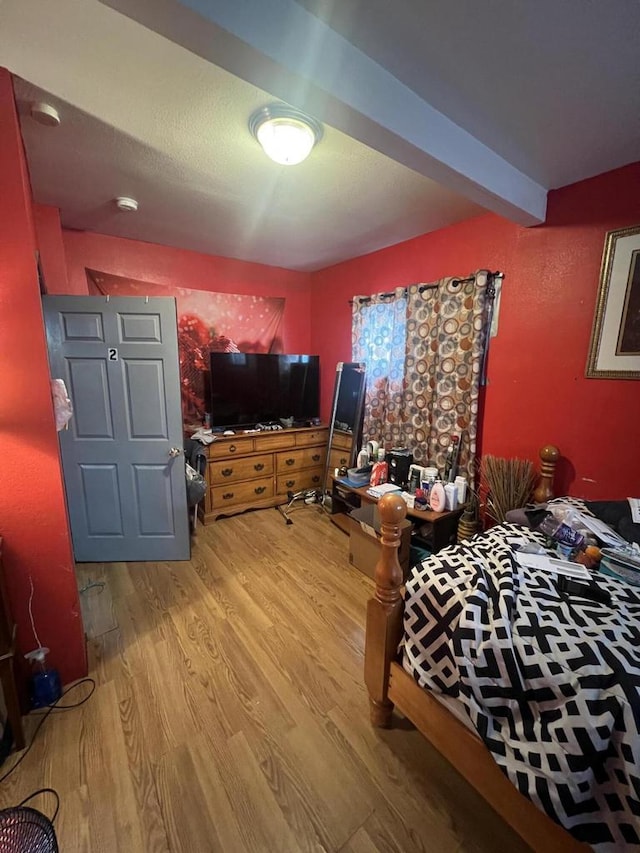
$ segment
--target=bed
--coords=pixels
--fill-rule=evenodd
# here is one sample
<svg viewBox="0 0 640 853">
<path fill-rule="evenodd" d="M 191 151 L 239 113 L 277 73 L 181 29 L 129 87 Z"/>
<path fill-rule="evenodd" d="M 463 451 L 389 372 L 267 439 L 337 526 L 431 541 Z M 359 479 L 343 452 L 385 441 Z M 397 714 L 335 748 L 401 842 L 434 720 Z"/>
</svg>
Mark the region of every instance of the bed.
<svg viewBox="0 0 640 853">
<path fill-rule="evenodd" d="M 445 549 L 414 568 L 403 598 L 402 573 L 397 563 L 398 525 L 405 513 L 403 501 L 392 494 L 379 501 L 383 537 L 374 598 L 368 603 L 364 676 L 369 695 L 372 725 L 389 728 L 394 707 L 417 727 L 534 851 L 640 850 L 640 588 L 599 576 L 598 583 L 611 592 L 615 607 L 560 596 L 552 580 L 540 572 L 517 568 L 512 556 L 515 540 L 536 540 L 538 534 L 517 525 L 501 525 L 467 543 Z M 554 473 L 547 462 L 544 468 L 547 484 Z"/>
</svg>

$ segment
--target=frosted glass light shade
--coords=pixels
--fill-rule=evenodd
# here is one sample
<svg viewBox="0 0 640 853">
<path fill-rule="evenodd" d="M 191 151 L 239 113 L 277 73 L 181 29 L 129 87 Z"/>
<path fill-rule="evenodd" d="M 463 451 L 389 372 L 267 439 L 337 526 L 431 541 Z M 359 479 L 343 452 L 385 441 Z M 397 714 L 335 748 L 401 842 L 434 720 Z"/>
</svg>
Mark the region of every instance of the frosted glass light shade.
<svg viewBox="0 0 640 853">
<path fill-rule="evenodd" d="M 252 132 L 268 156 L 277 163 L 283 165 L 297 165 L 308 157 L 311 151 L 322 135 L 322 127 L 315 120 L 292 108 L 277 104 L 262 108 L 252 115 L 249 125 Z"/>
</svg>

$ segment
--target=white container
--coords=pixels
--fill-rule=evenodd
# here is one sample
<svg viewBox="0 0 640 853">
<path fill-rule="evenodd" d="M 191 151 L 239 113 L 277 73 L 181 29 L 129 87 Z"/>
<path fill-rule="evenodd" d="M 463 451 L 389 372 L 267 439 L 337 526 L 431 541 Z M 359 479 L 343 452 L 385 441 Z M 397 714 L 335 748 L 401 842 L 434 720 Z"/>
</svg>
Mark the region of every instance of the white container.
<svg viewBox="0 0 640 853">
<path fill-rule="evenodd" d="M 369 453 L 368 453 L 367 449 L 363 447 L 360 451 L 357 457 L 356 467 L 359 469 L 368 465 L 370 461 Z"/>
<path fill-rule="evenodd" d="M 457 492 L 457 487 L 455 483 L 448 483 L 444 485 L 446 511 L 456 510 L 458 505 Z"/>
<path fill-rule="evenodd" d="M 467 486 L 467 482 L 466 477 L 462 476 L 457 476 L 455 479 L 455 483 L 457 490 L 457 500 L 459 505 L 463 505 L 466 501 Z"/>
</svg>

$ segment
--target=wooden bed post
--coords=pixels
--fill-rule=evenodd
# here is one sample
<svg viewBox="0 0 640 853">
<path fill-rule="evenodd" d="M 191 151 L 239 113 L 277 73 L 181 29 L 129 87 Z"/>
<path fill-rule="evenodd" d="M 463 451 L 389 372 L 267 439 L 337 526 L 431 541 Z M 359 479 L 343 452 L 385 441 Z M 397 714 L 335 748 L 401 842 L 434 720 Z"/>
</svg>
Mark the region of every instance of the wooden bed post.
<svg viewBox="0 0 640 853">
<path fill-rule="evenodd" d="M 533 493 L 533 498 L 536 503 L 544 503 L 550 500 L 554 497 L 554 482 L 555 468 L 560 454 L 558 448 L 552 445 L 546 445 L 539 451 L 540 465 L 540 475 L 538 483 Z"/>
<path fill-rule="evenodd" d="M 381 521 L 381 555 L 375 570 L 375 597 L 368 602 L 367 611 L 365 653 L 365 682 L 369 693 L 371 722 L 375 727 L 389 728 L 394 704 L 388 700 L 388 690 L 390 663 L 396 657 L 398 645 L 403 635 L 403 613 L 404 603 L 402 597 L 403 574 L 398 561 L 398 548 L 400 544 L 400 524 L 406 515 L 406 506 L 400 495 L 391 493 L 381 498 L 377 506 Z"/>
</svg>

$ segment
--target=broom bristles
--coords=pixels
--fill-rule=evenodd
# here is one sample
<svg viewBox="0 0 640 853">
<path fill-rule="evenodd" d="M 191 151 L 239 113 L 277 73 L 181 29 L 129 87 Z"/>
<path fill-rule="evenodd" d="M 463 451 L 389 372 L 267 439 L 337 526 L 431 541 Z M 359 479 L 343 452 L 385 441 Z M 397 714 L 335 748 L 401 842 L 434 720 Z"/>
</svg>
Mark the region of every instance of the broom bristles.
<svg viewBox="0 0 640 853">
<path fill-rule="evenodd" d="M 532 461 L 513 458 L 501 458 L 486 454 L 481 461 L 481 471 L 489 492 L 487 500 L 487 511 L 497 522 L 503 522 L 508 511 L 524 506 L 529 499 L 535 482 L 535 475 Z"/>
</svg>

